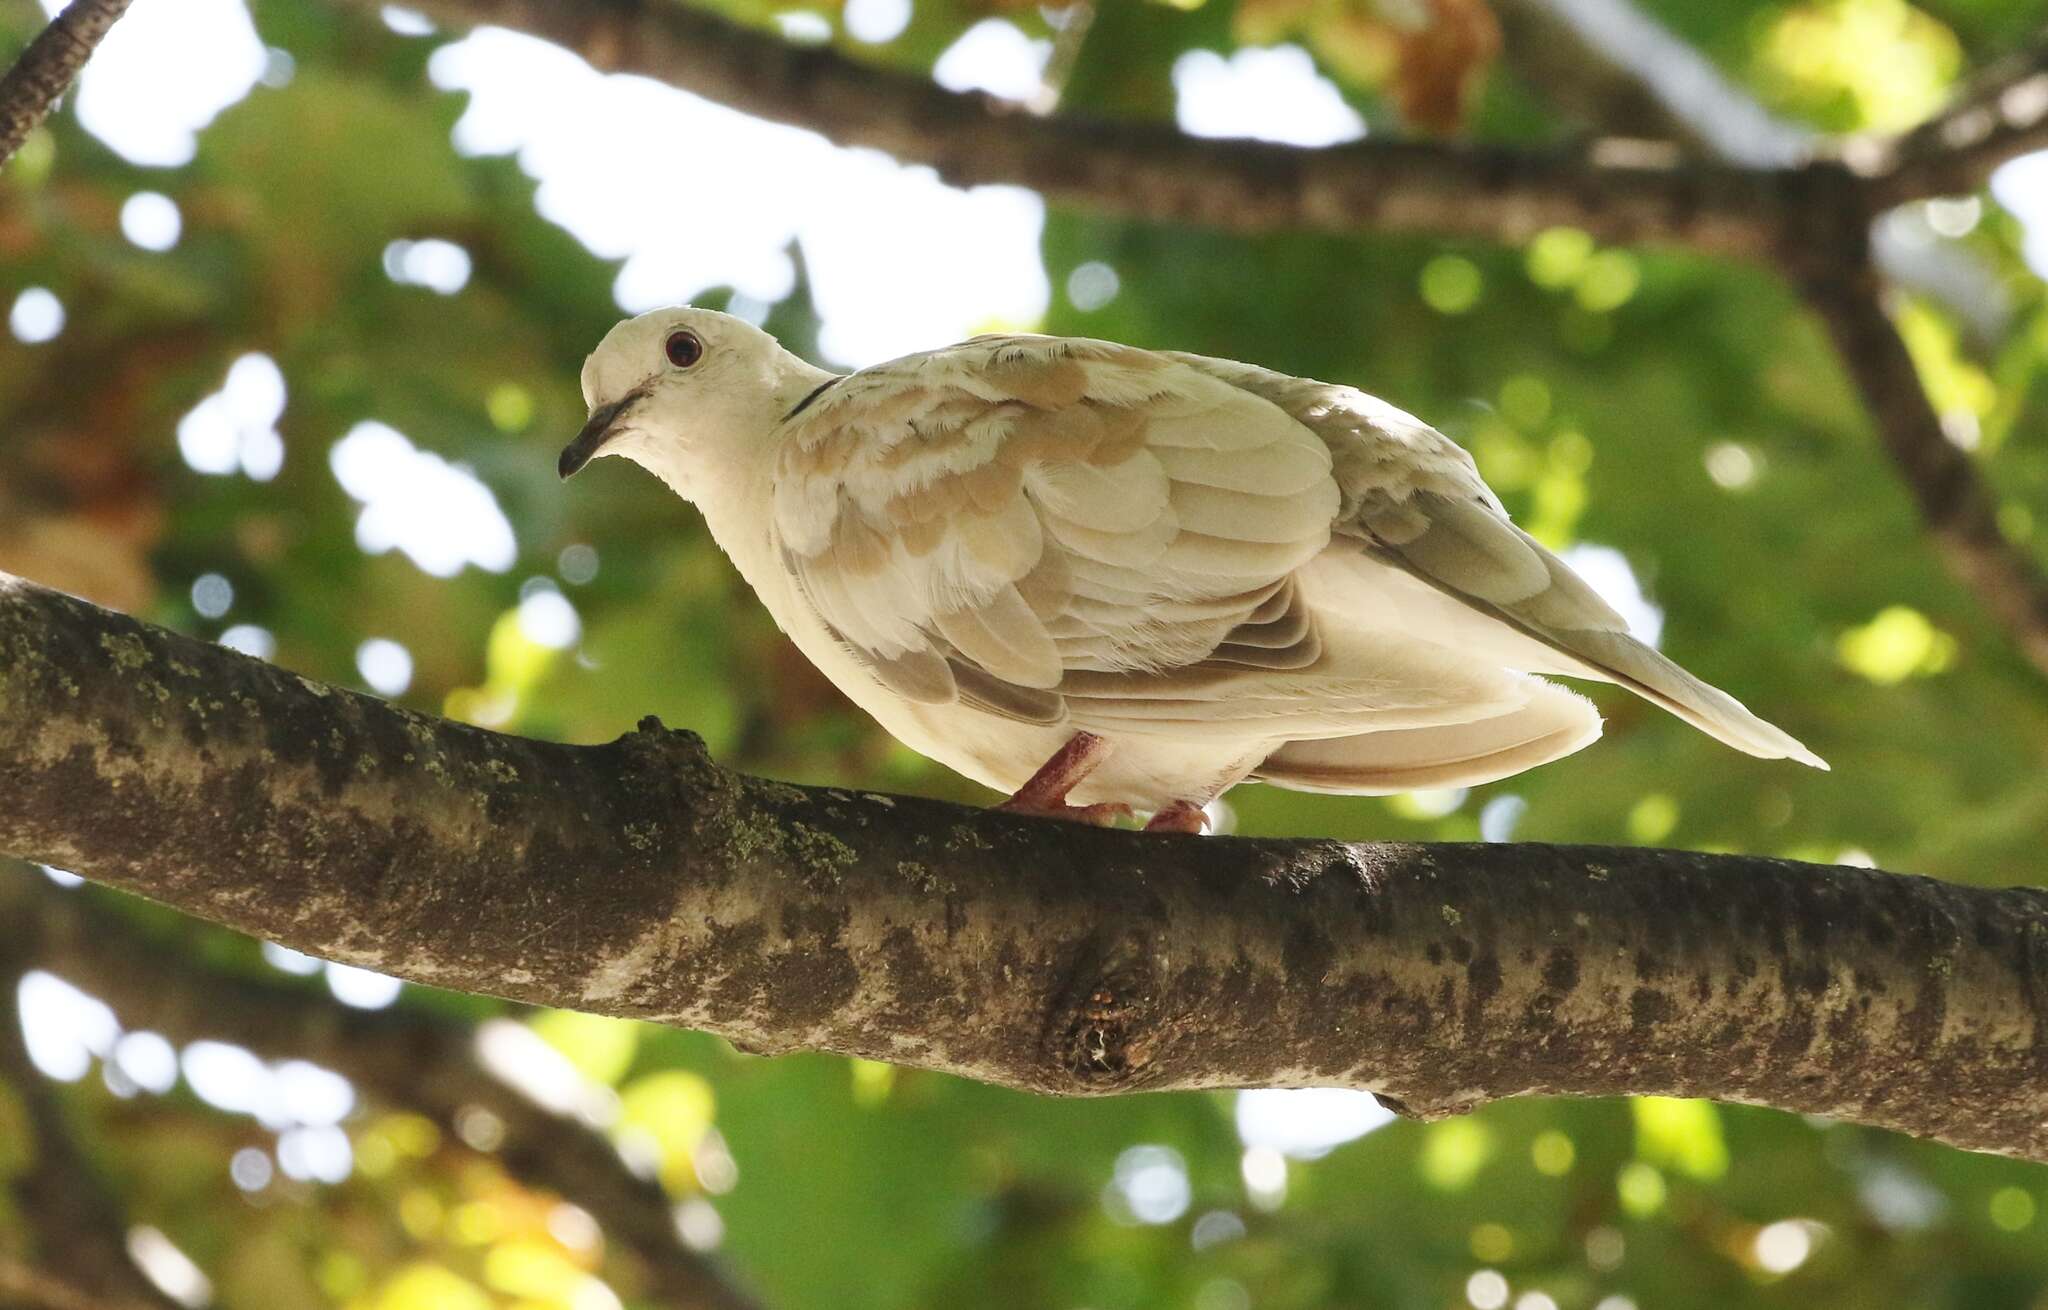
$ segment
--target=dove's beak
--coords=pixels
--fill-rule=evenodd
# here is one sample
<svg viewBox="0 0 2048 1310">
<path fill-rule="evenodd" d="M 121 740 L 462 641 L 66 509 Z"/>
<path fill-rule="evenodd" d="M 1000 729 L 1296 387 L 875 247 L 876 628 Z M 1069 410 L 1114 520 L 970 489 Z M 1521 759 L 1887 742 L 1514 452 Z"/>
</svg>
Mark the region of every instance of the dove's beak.
<svg viewBox="0 0 2048 1310">
<path fill-rule="evenodd" d="M 612 435 L 612 429 L 620 416 L 644 394 L 636 389 L 615 401 L 592 410 L 586 423 L 575 439 L 562 450 L 558 463 L 558 475 L 566 481 L 589 462 Z"/>
</svg>

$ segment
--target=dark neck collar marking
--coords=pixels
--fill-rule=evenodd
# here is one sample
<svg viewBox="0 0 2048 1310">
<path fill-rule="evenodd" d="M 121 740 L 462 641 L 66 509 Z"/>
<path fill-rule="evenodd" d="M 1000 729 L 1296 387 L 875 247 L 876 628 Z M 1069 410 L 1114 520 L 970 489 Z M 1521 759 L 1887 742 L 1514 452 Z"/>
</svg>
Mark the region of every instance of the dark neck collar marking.
<svg viewBox="0 0 2048 1310">
<path fill-rule="evenodd" d="M 793 418 L 809 406 L 826 390 L 843 380 L 843 376 L 834 376 L 819 385 L 798 402 L 789 412 L 784 415 L 781 421 L 786 422 Z"/>
</svg>

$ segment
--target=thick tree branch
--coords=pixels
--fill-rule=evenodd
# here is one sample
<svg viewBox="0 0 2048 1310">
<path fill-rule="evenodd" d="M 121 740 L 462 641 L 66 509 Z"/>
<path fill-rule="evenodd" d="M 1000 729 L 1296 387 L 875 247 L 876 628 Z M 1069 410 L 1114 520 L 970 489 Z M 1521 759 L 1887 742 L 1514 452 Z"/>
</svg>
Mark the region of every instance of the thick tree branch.
<svg viewBox="0 0 2048 1310">
<path fill-rule="evenodd" d="M 0 167 L 5 165 L 29 134 L 46 117 L 55 101 L 63 94 L 103 38 L 133 0 L 74 0 L 34 39 L 0 81 Z"/>
<path fill-rule="evenodd" d="M 176 1304 L 149 1282 L 127 1253 L 127 1220 L 76 1141 L 49 1083 L 35 1070 L 14 1012 L 15 990 L 28 963 L 12 921 L 0 946 L 0 1086 L 0 1093 L 12 1093 L 22 1106 L 30 1133 L 31 1162 L 9 1181 L 15 1208 L 33 1235 L 39 1267 L 13 1264 L 0 1255 L 0 1304 L 63 1305 L 67 1301 L 101 1310 L 177 1310 Z"/>
<path fill-rule="evenodd" d="M 1575 225 L 1608 242 L 1674 242 L 1707 251 L 1756 258 L 1767 256 L 1830 182 L 1812 170 L 1763 171 L 1704 163 L 1605 162 L 1578 152 L 1541 154 L 1496 147 L 1377 138 L 1325 149 L 1189 137 L 1166 125 L 1032 114 L 1024 106 L 985 95 L 948 92 L 925 79 L 854 63 L 827 48 L 798 46 L 674 0 L 425 0 L 415 7 L 456 24 L 497 24 L 554 41 L 603 69 L 644 74 L 758 117 L 814 130 L 839 145 L 878 148 L 907 163 L 928 165 L 954 185 L 1008 184 L 1032 187 L 1054 202 L 1147 220 L 1243 231 L 1424 232 L 1518 243 L 1553 225 Z"/>
<path fill-rule="evenodd" d="M 1654 1092 L 1745 1101 L 1883 1125 L 1965 1146 L 2048 1160 L 2048 891 L 1982 890 L 1861 870 L 1669 851 L 1528 846 L 1389 846 L 1144 836 L 738 776 L 712 765 L 694 738 L 650 725 L 607 746 L 576 747 L 512 738 L 411 713 L 10 579 L 0 584 L 0 846 L 300 949 L 449 987 L 711 1030 L 755 1049 L 823 1048 L 1057 1094 L 1306 1083 L 1366 1087 L 1430 1116 L 1513 1095 Z"/>
<path fill-rule="evenodd" d="M 310 1058 L 344 1074 L 379 1101 L 411 1108 L 451 1126 L 465 1107 L 482 1107 L 506 1127 L 497 1155 L 516 1176 L 573 1200 L 596 1217 L 608 1240 L 631 1253 L 645 1275 L 644 1299 L 672 1310 L 749 1310 L 753 1305 L 706 1258 L 684 1245 L 673 1221 L 671 1204 L 659 1183 L 632 1174 L 608 1140 L 586 1126 L 539 1105 L 488 1073 L 477 1059 L 470 1027 L 405 1009 L 368 1012 L 313 1006 L 301 990 L 228 974 L 192 961 L 83 897 L 61 891 L 38 880 L 0 884 L 0 903 L 25 955 L 110 1003 L 125 1023 L 160 1031 L 179 1044 L 204 1038 L 229 1038 L 275 1058 Z"/>
</svg>

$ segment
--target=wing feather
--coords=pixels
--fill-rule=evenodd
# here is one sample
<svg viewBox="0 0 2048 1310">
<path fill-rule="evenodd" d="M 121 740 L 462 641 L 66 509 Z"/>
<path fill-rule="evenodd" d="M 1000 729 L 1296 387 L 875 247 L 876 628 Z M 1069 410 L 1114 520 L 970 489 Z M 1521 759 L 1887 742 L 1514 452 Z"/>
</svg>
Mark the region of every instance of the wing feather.
<svg viewBox="0 0 2048 1310">
<path fill-rule="evenodd" d="M 1047 511 L 1043 526 L 1071 556 L 1108 567 L 1108 571 L 1125 580 L 1127 594 L 1146 595 L 1144 580 L 1178 536 L 1178 525 L 1169 510 L 1136 523 L 1129 529 L 1089 526 Z"/>
<path fill-rule="evenodd" d="M 1064 671 L 1060 653 L 1039 616 L 1027 605 L 1014 585 L 1002 587 L 987 603 L 974 607 L 935 611 L 932 624 L 958 654 L 1003 681 L 1033 689 L 1058 688 Z"/>
<path fill-rule="evenodd" d="M 1149 704 L 1136 718 L 1229 721 L 1241 699 L 1255 720 L 1312 721 L 1325 714 L 1315 685 L 1247 700 L 1246 688 L 1263 676 L 1312 668 L 1323 655 L 1322 634 L 1290 575 L 1325 548 L 1340 500 L 1325 443 L 1262 399 L 1164 356 L 1096 342 L 994 337 L 855 373 L 791 418 L 780 437 L 772 529 L 800 592 L 873 676 L 920 704 L 958 699 L 1009 716 L 1045 722 L 1077 676 L 1096 680 L 1080 698 L 1097 709 Z M 1355 713 L 1384 711 L 1383 689 L 1324 674 Z M 1239 685 L 1229 697 L 1173 693 L 1183 670 L 1211 660 L 1210 685 Z"/>
<path fill-rule="evenodd" d="M 1177 482 L 1171 485 L 1170 503 L 1181 530 L 1238 542 L 1252 542 L 1286 546 L 1298 543 L 1311 533 L 1307 519 L 1321 509 L 1312 500 L 1305 506 L 1302 496 L 1272 496 L 1252 494 L 1239 490 Z M 1321 527 L 1327 531 L 1327 517 Z"/>
<path fill-rule="evenodd" d="M 1296 496 L 1308 491 L 1328 477 L 1332 466 L 1326 450 L 1287 446 L 1266 450 L 1258 460 L 1252 462 L 1233 452 L 1161 445 L 1151 452 L 1177 485 L 1220 488 L 1249 495 L 1270 496 Z"/>
</svg>

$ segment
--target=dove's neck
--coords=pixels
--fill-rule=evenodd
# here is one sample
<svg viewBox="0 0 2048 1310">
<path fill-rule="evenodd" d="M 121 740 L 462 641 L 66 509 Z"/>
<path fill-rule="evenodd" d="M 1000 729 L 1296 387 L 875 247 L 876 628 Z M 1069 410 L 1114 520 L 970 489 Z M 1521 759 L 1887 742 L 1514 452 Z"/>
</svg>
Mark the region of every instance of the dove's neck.
<svg viewBox="0 0 2048 1310">
<path fill-rule="evenodd" d="M 692 496 L 714 538 L 756 593 L 770 600 L 765 590 L 780 580 L 782 570 L 774 565 L 770 533 L 774 459 L 763 458 L 743 463 L 701 469 L 696 493 Z"/>
<path fill-rule="evenodd" d="M 726 404 L 695 414 L 695 431 L 686 457 L 644 460 L 677 493 L 697 505 L 715 539 L 749 583 L 773 609 L 786 578 L 772 548 L 769 531 L 777 457 L 776 444 L 782 437 L 782 418 L 834 375 L 780 350 L 756 386 L 725 392 Z"/>
</svg>

